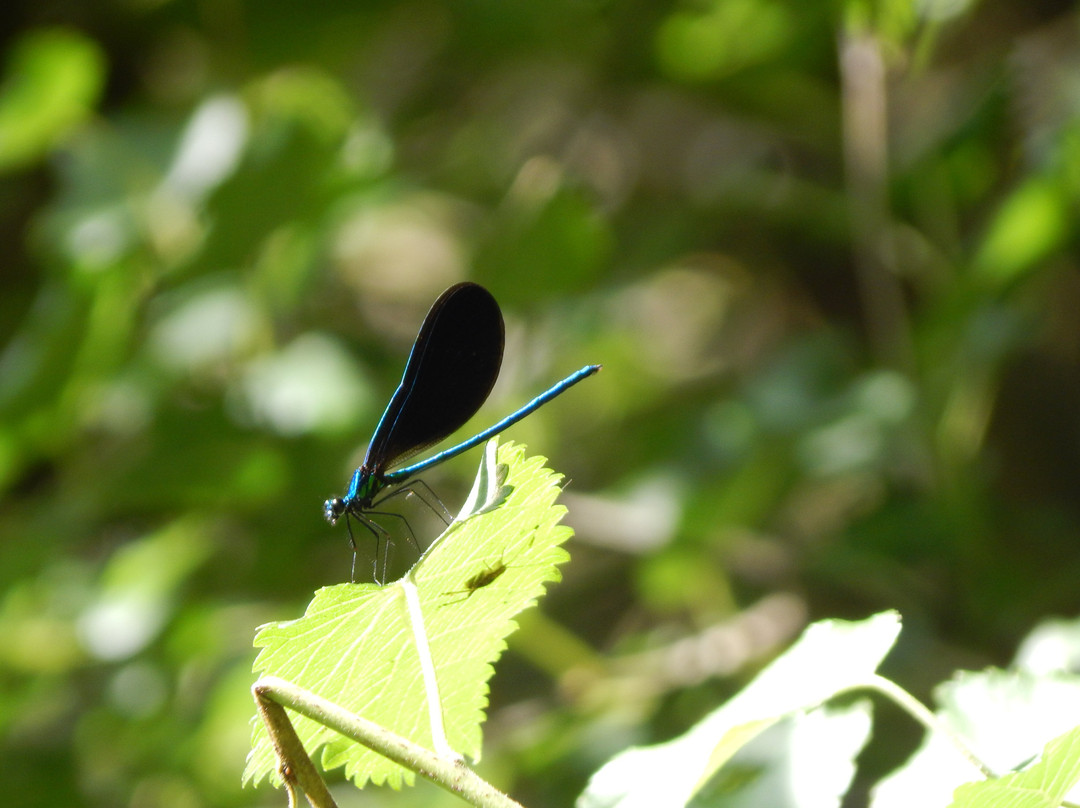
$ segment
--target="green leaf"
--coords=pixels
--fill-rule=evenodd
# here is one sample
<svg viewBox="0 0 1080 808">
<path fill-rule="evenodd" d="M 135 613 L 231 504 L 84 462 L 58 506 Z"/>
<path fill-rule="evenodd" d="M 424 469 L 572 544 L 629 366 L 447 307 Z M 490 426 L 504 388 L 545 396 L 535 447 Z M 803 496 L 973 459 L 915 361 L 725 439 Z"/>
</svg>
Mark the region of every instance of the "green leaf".
<svg viewBox="0 0 1080 808">
<path fill-rule="evenodd" d="M 477 484 L 463 512 L 403 579 L 387 585 L 347 584 L 319 589 L 302 619 L 262 626 L 254 642 L 263 648 L 255 663 L 255 672 L 282 677 L 426 747 L 438 749 L 439 734 L 428 711 L 430 706 L 445 727 L 445 738 L 453 751 L 479 759 L 482 723 L 493 664 L 505 648 L 505 639 L 516 627 L 513 617 L 536 602 L 548 581 L 560 580 L 557 565 L 569 559 L 560 545 L 570 537 L 571 529 L 557 525 L 566 509 L 554 504 L 562 477 L 544 468 L 544 457 L 524 458 L 524 448 L 509 443 L 499 447 L 497 467 L 491 442 Z M 309 720 L 294 715 L 296 731 L 311 756 L 321 748 L 323 768 L 345 767 L 346 775 L 361 787 L 369 780 L 397 787 L 413 781 L 413 773 Z M 263 725 L 257 722 L 244 779 L 257 782 L 267 775 L 276 779 L 276 760 Z M 427 697 L 423 665 L 429 652 L 437 688 L 434 700 Z M 414 596 L 420 612 L 412 614 L 407 600 Z"/>
<path fill-rule="evenodd" d="M 72 30 L 60 29 L 45 29 L 26 34 L 12 50 L 3 85 L 0 89 L 0 170 L 23 166 L 39 158 L 73 127 L 90 115 L 103 90 L 105 78 L 105 62 L 101 50 L 94 41 Z"/>
<path fill-rule="evenodd" d="M 1060 249 L 1069 237 L 1073 218 L 1065 195 L 1055 182 L 1039 177 L 1035 177 L 1028 180 L 1010 195 L 999 208 L 974 259 L 974 267 L 977 274 L 997 283 L 1008 283 L 1039 267 L 1054 251 Z"/>
<path fill-rule="evenodd" d="M 990 780 L 965 784 L 956 790 L 952 808 L 1054 808 L 1061 804 L 1075 784 L 1080 781 L 1080 726 L 1050 741 L 1046 746 L 1040 761 L 1026 770 Z"/>
<path fill-rule="evenodd" d="M 595 774 L 578 803 L 579 808 L 685 805 L 709 783 L 715 783 L 717 774 L 741 748 L 782 719 L 815 707 L 838 693 L 866 683 L 894 643 L 901 627 L 896 612 L 885 612 L 859 622 L 828 620 L 811 625 L 793 646 L 758 675 L 746 688 L 678 739 L 656 746 L 627 750 L 610 761 Z M 857 720 L 848 723 L 846 744 L 823 744 L 848 758 L 849 765 L 869 733 L 869 720 L 860 725 Z"/>
<path fill-rule="evenodd" d="M 692 82 L 718 79 L 743 69 L 777 59 L 797 34 L 796 17 L 785 4 L 765 0 L 709 0 L 688 8 L 676 10 L 659 27 L 656 42 L 657 59 L 663 72 L 677 80 Z"/>
</svg>

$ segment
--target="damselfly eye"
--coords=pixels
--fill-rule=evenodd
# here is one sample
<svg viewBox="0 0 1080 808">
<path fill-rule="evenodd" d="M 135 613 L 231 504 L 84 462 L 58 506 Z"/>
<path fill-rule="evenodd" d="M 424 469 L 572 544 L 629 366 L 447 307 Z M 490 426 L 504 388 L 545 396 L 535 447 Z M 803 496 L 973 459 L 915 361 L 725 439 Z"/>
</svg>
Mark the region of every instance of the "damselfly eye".
<svg viewBox="0 0 1080 808">
<path fill-rule="evenodd" d="M 336 521 L 345 513 L 346 507 L 344 500 L 338 497 L 325 500 L 324 507 L 324 516 L 328 522 L 332 525 L 336 524 Z"/>
</svg>

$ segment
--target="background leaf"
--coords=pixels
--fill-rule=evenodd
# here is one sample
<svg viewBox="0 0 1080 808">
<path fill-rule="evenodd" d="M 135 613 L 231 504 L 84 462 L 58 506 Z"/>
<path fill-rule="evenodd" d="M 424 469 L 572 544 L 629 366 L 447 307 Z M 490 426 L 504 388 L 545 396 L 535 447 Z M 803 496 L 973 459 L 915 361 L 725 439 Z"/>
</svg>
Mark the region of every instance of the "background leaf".
<svg viewBox="0 0 1080 808">
<path fill-rule="evenodd" d="M 781 719 L 815 707 L 840 692 L 867 681 L 896 641 L 900 628 L 898 614 L 885 612 L 861 622 L 825 621 L 809 626 L 805 634 L 787 651 L 767 667 L 747 687 L 681 737 L 662 745 L 630 750 L 614 758 L 596 773 L 578 802 L 579 808 L 606 806 L 633 808 L 660 804 L 685 805 L 747 744 Z M 839 717 L 845 713 L 821 713 L 807 726 L 796 721 L 795 731 L 824 732 L 834 718 L 838 719 L 847 740 L 829 745 L 816 744 L 818 749 L 829 749 L 836 756 L 814 762 L 803 759 L 799 764 L 832 772 L 839 760 L 846 760 L 847 774 L 824 786 L 834 802 L 845 792 L 854 771 L 852 762 L 869 736 L 869 713 L 865 705 L 857 710 L 863 717 L 853 723 Z M 823 797 L 808 792 L 805 796 L 812 801 Z M 784 747 L 785 741 L 775 740 L 777 746 Z"/>
<path fill-rule="evenodd" d="M 958 788 L 951 808 L 990 808 L 995 805 L 1010 808 L 1057 808 L 1080 779 L 1080 726 L 1048 742 L 1039 761 L 1023 771 L 1010 774 L 991 780 L 966 784 Z"/>
<path fill-rule="evenodd" d="M 1080 676 L 1057 671 L 1038 674 L 1023 670 L 989 670 L 978 672 L 960 672 L 934 691 L 939 707 L 937 717 L 962 738 L 965 743 L 1000 779 L 1007 773 L 1028 765 L 1051 739 L 1068 735 L 1080 721 Z M 936 734 L 927 736 L 914 756 L 875 787 L 871 804 L 875 808 L 895 808 L 915 804 L 930 806 L 947 806 L 957 787 L 982 778 L 979 772 L 944 738 Z M 1028 784 L 1043 776 L 1064 787 L 1066 795 L 1073 784 L 1073 750 L 1061 745 L 1055 747 L 1063 757 L 1046 763 Z M 988 795 L 1003 796 L 1005 791 L 972 789 L 970 799 L 987 799 Z M 1045 791 L 1039 800 L 1050 799 L 1045 783 L 1037 789 Z M 1018 792 L 1011 790 L 1009 800 L 1000 804 L 1011 804 Z"/>
<path fill-rule="evenodd" d="M 3 84 L 0 88 L 0 174 L 25 165 L 48 153 L 67 134 L 91 115 L 103 91 L 106 67 L 103 53 L 96 42 L 73 29 L 53 28 L 28 33 L 9 54 Z"/>
</svg>

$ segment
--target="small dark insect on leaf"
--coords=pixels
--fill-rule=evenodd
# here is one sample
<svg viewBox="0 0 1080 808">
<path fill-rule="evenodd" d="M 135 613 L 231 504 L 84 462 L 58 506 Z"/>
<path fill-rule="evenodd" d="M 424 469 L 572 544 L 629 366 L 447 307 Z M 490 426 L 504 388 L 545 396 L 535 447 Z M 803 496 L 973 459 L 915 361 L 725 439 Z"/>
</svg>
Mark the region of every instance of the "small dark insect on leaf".
<svg viewBox="0 0 1080 808">
<path fill-rule="evenodd" d="M 474 592 L 491 584 L 503 574 L 508 568 L 504 562 L 501 560 L 496 562 L 493 566 L 487 567 L 469 578 L 464 584 L 464 588 L 453 594 L 464 594 L 464 597 L 452 602 L 460 602 L 468 599 Z"/>
<path fill-rule="evenodd" d="M 468 580 L 465 585 L 469 594 L 492 583 L 506 571 L 507 567 L 502 561 L 498 561 L 495 566 L 478 573 Z"/>
</svg>

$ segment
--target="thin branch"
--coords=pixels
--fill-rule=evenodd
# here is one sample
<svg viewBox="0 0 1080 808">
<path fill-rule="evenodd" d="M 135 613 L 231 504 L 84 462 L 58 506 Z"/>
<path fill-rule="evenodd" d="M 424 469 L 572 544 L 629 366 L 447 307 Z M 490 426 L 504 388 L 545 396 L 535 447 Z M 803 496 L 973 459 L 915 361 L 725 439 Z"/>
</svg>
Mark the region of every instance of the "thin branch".
<svg viewBox="0 0 1080 808">
<path fill-rule="evenodd" d="M 898 272 L 888 199 L 888 168 L 887 71 L 880 43 L 873 33 L 852 30 L 844 33 L 840 42 L 839 64 L 842 82 L 843 144 L 857 281 L 866 319 L 869 340 L 880 361 L 889 366 L 909 371 L 915 361 L 904 295 Z"/>
<path fill-rule="evenodd" d="M 460 759 L 447 759 L 337 705 L 278 677 L 269 676 L 259 679 L 252 688 L 257 700 L 271 702 L 287 707 L 377 752 L 481 808 L 523 808 L 519 804 L 474 773 Z M 267 724 L 276 749 L 281 748 L 276 733 L 277 725 Z M 297 770 L 297 780 L 303 785 L 308 781 L 301 779 Z"/>
<path fill-rule="evenodd" d="M 299 739 L 283 706 L 263 685 L 263 679 L 253 685 L 252 690 L 260 716 L 265 724 L 279 763 L 279 773 L 289 794 L 289 808 L 297 808 L 298 804 L 296 792 L 297 786 L 303 791 L 313 808 L 337 808 L 334 800 Z"/>
</svg>

